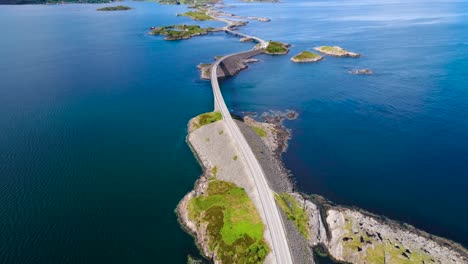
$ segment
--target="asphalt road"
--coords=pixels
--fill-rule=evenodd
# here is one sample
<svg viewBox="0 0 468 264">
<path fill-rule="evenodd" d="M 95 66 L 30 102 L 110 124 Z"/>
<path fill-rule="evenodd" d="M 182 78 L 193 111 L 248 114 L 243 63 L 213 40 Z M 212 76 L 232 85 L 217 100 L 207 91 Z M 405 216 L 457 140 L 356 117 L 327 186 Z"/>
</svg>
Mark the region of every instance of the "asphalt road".
<svg viewBox="0 0 468 264">
<path fill-rule="evenodd" d="M 221 112 L 227 128 L 228 132 L 236 143 L 239 149 L 241 157 L 247 166 L 247 170 L 253 179 L 256 186 L 263 209 L 266 220 L 266 224 L 271 235 L 273 251 L 276 263 L 283 264 L 287 264 L 292 263 L 292 259 L 284 227 L 276 205 L 273 193 L 269 187 L 264 173 L 254 154 L 243 135 L 233 120 L 223 98 L 218 81 L 217 74 L 217 69 L 220 63 L 225 59 L 233 56 L 251 52 L 251 51 L 244 52 L 227 55 L 218 60 L 212 65 L 211 72 L 211 82 L 214 95 L 215 105 L 215 110 Z M 262 47 L 268 44 L 261 40 Z M 244 37 L 251 37 L 246 35 Z"/>
</svg>

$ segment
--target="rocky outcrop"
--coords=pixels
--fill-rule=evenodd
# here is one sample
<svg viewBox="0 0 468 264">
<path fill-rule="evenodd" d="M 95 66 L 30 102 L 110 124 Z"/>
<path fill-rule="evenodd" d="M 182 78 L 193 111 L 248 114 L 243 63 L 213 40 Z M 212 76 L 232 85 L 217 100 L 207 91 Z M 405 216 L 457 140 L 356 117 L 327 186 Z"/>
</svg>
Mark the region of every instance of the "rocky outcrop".
<svg viewBox="0 0 468 264">
<path fill-rule="evenodd" d="M 458 244 L 443 238 L 433 236 L 415 228 L 407 225 L 403 225 L 394 221 L 384 219 L 364 211 L 337 206 L 328 209 L 326 220 L 328 227 L 330 236 L 328 240 L 327 246 L 330 253 L 335 259 L 352 263 L 453 263 L 458 264 L 467 263 L 468 259 L 468 254 L 467 250 Z"/>
<path fill-rule="evenodd" d="M 193 235 L 196 241 L 196 245 L 200 248 L 200 250 L 207 258 L 212 259 L 216 257 L 213 251 L 209 247 L 206 225 L 197 226 L 197 224 L 190 219 L 189 215 L 188 204 L 190 200 L 201 195 L 201 194 L 205 193 L 208 186 L 208 181 L 209 175 L 202 175 L 197 181 L 193 190 L 184 196 L 184 197 L 179 203 L 176 210 L 179 220 L 181 224 L 185 229 L 189 233 Z M 204 170 L 209 174 L 211 170 Z"/>
<path fill-rule="evenodd" d="M 280 128 L 275 124 L 265 123 L 256 121 L 252 118 L 247 116 L 245 117 L 244 118 L 244 122 L 248 125 L 252 127 L 260 128 L 261 130 L 265 131 L 266 135 L 261 137 L 261 138 L 263 142 L 268 148 L 271 152 L 274 152 L 278 150 L 283 143 L 285 141 L 289 140 L 289 135 L 285 138 L 279 139 L 280 133 L 279 132 Z"/>
<path fill-rule="evenodd" d="M 295 193 L 291 193 L 290 195 L 295 198 L 298 203 L 302 205 L 304 210 L 308 216 L 308 224 L 307 222 L 308 230 L 308 244 L 312 247 L 322 243 L 327 243 L 327 235 L 326 230 L 321 218 L 320 208 L 312 202 L 304 198 L 301 194 Z"/>
</svg>

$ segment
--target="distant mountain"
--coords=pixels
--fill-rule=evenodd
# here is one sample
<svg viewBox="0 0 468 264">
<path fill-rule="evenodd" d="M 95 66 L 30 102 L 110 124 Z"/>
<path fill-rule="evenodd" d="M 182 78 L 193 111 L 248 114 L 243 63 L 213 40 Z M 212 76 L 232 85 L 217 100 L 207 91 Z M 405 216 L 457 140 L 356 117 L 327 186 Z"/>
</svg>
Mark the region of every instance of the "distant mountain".
<svg viewBox="0 0 468 264">
<path fill-rule="evenodd" d="M 48 3 L 52 4 L 59 3 L 105 3 L 112 2 L 114 1 L 104 0 L 0 0 L 0 5 L 5 5 L 10 4 L 8 5 L 27 4 L 44 4 Z"/>
</svg>

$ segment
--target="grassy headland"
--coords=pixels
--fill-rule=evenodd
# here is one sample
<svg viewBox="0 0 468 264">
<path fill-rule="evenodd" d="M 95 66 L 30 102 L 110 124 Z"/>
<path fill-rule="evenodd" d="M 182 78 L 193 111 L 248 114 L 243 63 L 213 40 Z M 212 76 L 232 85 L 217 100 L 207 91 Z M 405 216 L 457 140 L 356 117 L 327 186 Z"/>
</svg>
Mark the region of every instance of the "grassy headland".
<svg viewBox="0 0 468 264">
<path fill-rule="evenodd" d="M 198 10 L 200 11 L 189 11 L 179 15 L 184 16 L 186 16 L 198 21 L 201 21 L 212 20 L 213 18 L 205 13 L 205 12 Z"/>
<path fill-rule="evenodd" d="M 122 11 L 131 10 L 132 8 L 127 6 L 119 5 L 117 6 L 115 6 L 105 7 L 97 9 L 97 11 Z"/>
<path fill-rule="evenodd" d="M 317 54 L 308 51 L 304 51 L 290 59 L 294 62 L 315 62 L 323 59 L 323 57 Z"/>
<path fill-rule="evenodd" d="M 196 128 L 199 128 L 205 125 L 213 123 L 219 120 L 222 120 L 222 114 L 219 112 L 209 112 L 200 115 L 196 117 L 194 124 L 195 129 Z"/>
<path fill-rule="evenodd" d="M 275 194 L 275 199 L 277 203 L 282 210 L 286 215 L 289 220 L 293 221 L 296 226 L 301 234 L 307 239 L 309 239 L 308 228 L 308 223 L 309 219 L 307 214 L 303 207 L 297 201 L 294 197 L 286 193 L 279 194 Z"/>
<path fill-rule="evenodd" d="M 285 54 L 289 51 L 288 46 L 289 45 L 280 42 L 270 41 L 266 49 L 266 53 L 269 54 L 278 55 Z"/>
<path fill-rule="evenodd" d="M 194 36 L 207 34 L 209 32 L 213 30 L 212 28 L 201 28 L 200 26 L 196 25 L 172 25 L 170 26 L 165 26 L 154 28 L 150 33 L 150 34 L 155 35 L 162 35 L 166 36 L 165 40 L 173 40 L 188 39 Z"/>
<path fill-rule="evenodd" d="M 189 218 L 199 226 L 206 223 L 206 232 L 210 249 L 216 252 L 221 263 L 262 263 L 270 250 L 263 238 L 264 226 L 260 217 L 254 205 L 243 188 L 238 187 L 231 183 L 214 179 L 209 181 L 207 190 L 203 195 L 190 199 L 188 206 Z"/>
</svg>

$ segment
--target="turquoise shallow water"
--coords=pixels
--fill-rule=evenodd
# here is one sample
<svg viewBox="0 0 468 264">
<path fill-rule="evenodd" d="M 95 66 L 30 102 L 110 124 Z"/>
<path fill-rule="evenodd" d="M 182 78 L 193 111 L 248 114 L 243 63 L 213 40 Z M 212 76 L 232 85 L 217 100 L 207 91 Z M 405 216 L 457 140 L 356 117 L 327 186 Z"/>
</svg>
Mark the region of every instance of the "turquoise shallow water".
<svg viewBox="0 0 468 264">
<path fill-rule="evenodd" d="M 18 6 L 0 6 L 0 59 L 0 259 L 6 263 L 88 263 L 109 262 L 124 263 L 185 262 L 187 254 L 197 252 L 192 239 L 179 228 L 174 211 L 179 200 L 191 189 L 201 170 L 185 142 L 186 122 L 195 115 L 212 109 L 212 97 L 209 83 L 199 80 L 196 64 L 210 61 L 213 56 L 248 49 L 251 45 L 221 33 L 179 42 L 168 42 L 146 34 L 149 26 L 194 22 L 174 15 L 186 9 L 182 6 L 162 6 L 148 2 L 125 2 L 136 9 L 126 12 L 96 12 L 97 5 Z M 397 3 L 383 2 L 378 3 L 341 1 L 315 2 L 289 1 L 281 4 L 240 4 L 229 10 L 235 13 L 266 16 L 274 19 L 269 23 L 253 22 L 242 30 L 262 37 L 291 42 L 293 54 L 318 45 L 333 43 L 364 54 L 360 59 L 329 58 L 317 64 L 297 65 L 289 62 L 290 56 L 278 57 L 260 56 L 262 62 L 251 65 L 250 69 L 222 83 L 229 107 L 235 112 L 295 109 L 300 113 L 300 119 L 286 123 L 294 131 L 291 145 L 283 159 L 295 175 L 300 190 L 322 194 L 338 202 L 357 205 L 399 219 L 466 244 L 468 216 L 466 212 L 468 109 L 467 75 L 468 34 L 465 29 L 468 7 L 466 3 L 453 1 Z M 356 76 L 347 74 L 348 69 L 367 66 L 375 71 L 373 76 Z"/>
</svg>

